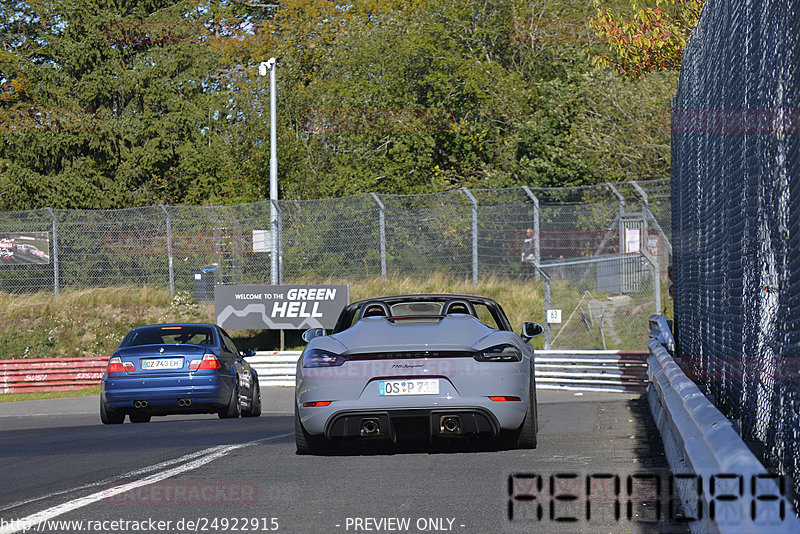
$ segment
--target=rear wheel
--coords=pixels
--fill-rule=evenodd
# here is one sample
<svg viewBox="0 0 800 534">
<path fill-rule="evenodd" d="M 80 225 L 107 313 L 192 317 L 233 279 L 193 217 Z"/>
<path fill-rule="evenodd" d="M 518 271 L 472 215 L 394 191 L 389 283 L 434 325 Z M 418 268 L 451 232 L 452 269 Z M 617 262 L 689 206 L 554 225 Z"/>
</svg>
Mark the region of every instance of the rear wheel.
<svg viewBox="0 0 800 534">
<path fill-rule="evenodd" d="M 107 409 L 105 405 L 101 399 L 100 406 L 100 412 L 101 420 L 103 424 L 123 424 L 125 417 L 125 411 L 115 411 Z"/>
<path fill-rule="evenodd" d="M 296 450 L 298 455 L 318 454 L 322 452 L 322 443 L 324 438 L 309 435 L 302 426 L 296 404 L 295 405 L 295 421 L 294 425 L 295 433 Z"/>
<path fill-rule="evenodd" d="M 150 422 L 151 418 L 151 414 L 139 412 L 132 412 L 129 416 L 131 423 L 145 423 Z"/>
<path fill-rule="evenodd" d="M 262 411 L 260 389 L 256 376 L 253 383 L 249 407 L 242 410 L 241 417 L 259 417 Z"/>
<path fill-rule="evenodd" d="M 507 433 L 504 437 L 504 445 L 510 448 L 529 449 L 535 449 L 537 445 L 538 415 L 536 403 L 535 385 L 534 383 L 533 374 L 531 374 L 529 392 L 529 402 L 524 421 L 519 429 Z"/>
<path fill-rule="evenodd" d="M 234 385 L 231 397 L 226 408 L 219 412 L 218 415 L 220 419 L 231 418 L 238 418 L 241 414 L 241 406 L 239 400 L 239 381 L 238 377 L 234 379 Z"/>
</svg>

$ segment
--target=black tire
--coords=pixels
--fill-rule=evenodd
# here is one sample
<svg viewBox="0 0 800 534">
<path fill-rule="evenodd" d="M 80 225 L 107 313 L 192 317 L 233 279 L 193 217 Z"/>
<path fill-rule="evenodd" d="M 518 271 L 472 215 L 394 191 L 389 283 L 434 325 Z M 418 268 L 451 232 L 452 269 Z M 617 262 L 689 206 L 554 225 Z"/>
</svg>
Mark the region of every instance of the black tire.
<svg viewBox="0 0 800 534">
<path fill-rule="evenodd" d="M 298 455 L 320 454 L 323 449 L 322 445 L 324 438 L 309 435 L 302 426 L 296 404 L 295 405 L 295 418 L 294 427 L 295 431 L 296 453 Z"/>
<path fill-rule="evenodd" d="M 253 377 L 254 382 L 251 388 L 252 392 L 251 393 L 250 405 L 245 409 L 243 409 L 241 413 L 242 417 L 260 417 L 262 409 L 261 401 L 260 388 L 256 376 Z"/>
<path fill-rule="evenodd" d="M 101 399 L 100 404 L 100 414 L 101 420 L 103 424 L 122 424 L 124 421 L 126 415 L 124 411 L 115 411 L 107 409 L 105 405 Z"/>
<path fill-rule="evenodd" d="M 535 449 L 537 445 L 538 417 L 538 412 L 536 402 L 535 384 L 533 374 L 531 374 L 529 390 L 529 402 L 525 417 L 522 424 L 519 429 L 506 433 L 500 438 L 506 448 L 528 449 Z"/>
<path fill-rule="evenodd" d="M 222 411 L 218 412 L 218 416 L 220 419 L 237 418 L 241 415 L 241 406 L 239 402 L 239 380 L 237 376 L 234 380 L 234 385 L 231 397 L 227 406 Z"/>
<path fill-rule="evenodd" d="M 137 412 L 131 412 L 129 415 L 130 421 L 133 423 L 146 423 L 150 422 L 151 418 L 151 414 L 147 413 Z"/>
</svg>

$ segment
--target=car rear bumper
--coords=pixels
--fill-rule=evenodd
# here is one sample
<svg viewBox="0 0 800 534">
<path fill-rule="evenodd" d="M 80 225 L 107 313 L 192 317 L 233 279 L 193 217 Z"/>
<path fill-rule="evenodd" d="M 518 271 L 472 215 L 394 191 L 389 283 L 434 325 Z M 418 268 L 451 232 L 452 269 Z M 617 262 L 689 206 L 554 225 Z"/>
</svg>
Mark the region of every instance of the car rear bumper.
<svg viewBox="0 0 800 534">
<path fill-rule="evenodd" d="M 173 408 L 177 411 L 191 411 L 187 408 L 197 409 L 203 406 L 224 406 L 228 404 L 231 393 L 231 385 L 225 380 L 225 376 L 216 375 L 136 378 L 131 377 L 109 378 L 104 379 L 101 385 L 101 399 L 109 409 L 133 408 L 136 401 L 147 401 L 147 407 L 154 411 L 160 409 Z M 178 401 L 182 399 L 191 399 L 192 403 L 183 410 L 179 409 Z"/>
<path fill-rule="evenodd" d="M 383 418 L 380 425 L 395 428 L 397 422 L 403 424 L 415 418 L 417 426 L 429 427 L 431 435 L 443 437 L 466 437 L 480 435 L 496 435 L 502 430 L 514 430 L 520 427 L 527 411 L 527 401 L 492 401 L 486 397 L 474 398 L 449 399 L 437 398 L 435 403 L 427 399 L 407 399 L 407 404 L 403 406 L 390 406 L 377 404 L 367 405 L 359 401 L 336 401 L 325 407 L 303 407 L 301 402 L 298 406 L 298 412 L 303 426 L 309 434 L 324 435 L 331 438 L 364 437 L 360 431 L 362 419 L 372 417 Z M 458 415 L 461 420 L 462 433 L 440 433 L 441 416 Z M 380 432 L 383 438 L 395 439 L 396 431 Z"/>
<path fill-rule="evenodd" d="M 446 409 L 430 409 L 424 408 L 384 410 L 357 410 L 336 412 L 328 420 L 323 434 L 329 439 L 356 438 L 381 439 L 393 441 L 405 438 L 453 438 L 487 436 L 497 436 L 500 430 L 500 426 L 495 416 L 486 409 L 478 407 L 462 407 Z"/>
</svg>

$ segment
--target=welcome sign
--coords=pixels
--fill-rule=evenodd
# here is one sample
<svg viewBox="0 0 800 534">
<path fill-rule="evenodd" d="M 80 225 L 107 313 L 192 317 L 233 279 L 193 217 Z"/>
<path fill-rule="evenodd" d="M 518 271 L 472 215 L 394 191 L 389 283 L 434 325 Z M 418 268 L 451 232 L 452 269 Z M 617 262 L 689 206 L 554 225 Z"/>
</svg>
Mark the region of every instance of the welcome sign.
<svg viewBox="0 0 800 534">
<path fill-rule="evenodd" d="M 267 329 L 276 330 L 287 329 L 304 330 L 310 328 L 324 328 L 329 330 L 333 328 L 342 309 L 349 304 L 349 285 L 215 285 L 215 305 L 216 323 L 224 329 Z"/>
</svg>

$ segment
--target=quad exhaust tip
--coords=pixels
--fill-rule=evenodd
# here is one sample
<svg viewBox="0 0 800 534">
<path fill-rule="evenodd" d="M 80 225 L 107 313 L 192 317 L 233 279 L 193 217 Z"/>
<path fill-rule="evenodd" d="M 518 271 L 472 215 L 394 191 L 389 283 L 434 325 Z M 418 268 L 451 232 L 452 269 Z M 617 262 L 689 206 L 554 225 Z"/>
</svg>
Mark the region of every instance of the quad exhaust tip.
<svg viewBox="0 0 800 534">
<path fill-rule="evenodd" d="M 192 403 L 192 399 L 191 399 L 185 398 L 187 399 L 180 399 L 178 402 L 178 406 L 184 407 L 186 406 L 190 406 Z"/>
<path fill-rule="evenodd" d="M 133 406 L 138 409 L 147 407 L 148 404 L 146 400 L 136 400 L 138 401 L 134 401 Z"/>
<path fill-rule="evenodd" d="M 379 419 L 375 418 L 366 418 L 361 420 L 361 430 L 360 432 L 362 437 L 375 437 L 381 435 L 380 424 Z"/>
<path fill-rule="evenodd" d="M 444 434 L 457 434 L 461 433 L 461 424 L 459 416 L 455 415 L 449 415 L 440 417 L 440 432 Z"/>
</svg>

